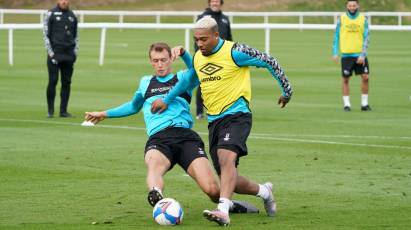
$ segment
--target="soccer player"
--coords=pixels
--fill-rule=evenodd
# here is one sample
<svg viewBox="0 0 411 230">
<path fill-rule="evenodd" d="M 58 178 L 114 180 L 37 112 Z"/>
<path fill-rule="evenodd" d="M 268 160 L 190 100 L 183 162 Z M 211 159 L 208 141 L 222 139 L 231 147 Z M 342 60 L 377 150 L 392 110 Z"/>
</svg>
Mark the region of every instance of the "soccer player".
<svg viewBox="0 0 411 230">
<path fill-rule="evenodd" d="M 230 225 L 229 210 L 233 193 L 255 195 L 263 199 L 265 209 L 269 216 L 274 216 L 276 212 L 276 205 L 272 191 L 272 183 L 258 184 L 240 175 L 237 170 L 240 158 L 248 153 L 246 142 L 251 129 L 252 119 L 251 112 L 248 105 L 251 99 L 250 66 L 266 68 L 271 75 L 278 81 L 282 92 L 278 102 L 283 109 L 289 101 L 292 94 L 292 89 L 286 76 L 276 59 L 249 46 L 224 40 L 219 37 L 217 22 L 208 16 L 196 22 L 194 26 L 194 37 L 199 49 L 194 55 L 192 68 L 189 69 L 190 75 L 185 75 L 164 99 L 158 99 L 153 104 L 151 111 L 161 113 L 167 109 L 177 95 L 200 84 L 205 106 L 208 112 L 210 153 L 215 168 L 220 178 L 220 197 L 217 209 L 211 211 L 205 210 L 203 214 L 206 218 L 223 226 Z M 179 54 L 185 54 L 185 50 L 181 50 Z"/>
<path fill-rule="evenodd" d="M 145 149 L 145 162 L 147 169 L 148 202 L 153 206 L 164 197 L 162 193 L 164 186 L 163 177 L 167 171 L 172 169 L 175 164 L 179 165 L 196 181 L 199 186 L 210 198 L 214 202 L 218 202 L 219 194 L 219 188 L 216 177 L 213 173 L 204 149 L 204 144 L 199 135 L 192 130 L 193 121 L 190 112 L 191 88 L 178 95 L 175 99 L 170 102 L 168 111 L 160 115 L 155 115 L 150 112 L 152 102 L 157 99 L 162 97 L 182 78 L 189 73 L 186 71 L 180 71 L 175 74 L 172 73 L 172 51 L 168 45 L 164 43 L 154 43 L 149 50 L 150 62 L 154 69 L 155 73 L 153 76 L 146 76 L 141 79 L 140 84 L 131 101 L 119 106 L 105 111 L 95 112 L 86 112 L 85 119 L 96 124 L 106 118 L 116 118 L 129 116 L 138 113 L 141 109 L 144 114 L 144 118 L 146 125 L 147 133 L 149 137 Z M 231 207 L 231 212 L 258 212 L 258 209 L 244 202 L 238 201 L 235 205 Z M 190 55 L 188 53 L 181 55 L 187 66 L 191 66 L 192 61 Z"/>
<path fill-rule="evenodd" d="M 342 54 L 341 62 L 342 72 L 342 90 L 344 107 L 344 111 L 351 111 L 351 106 L 349 96 L 349 81 L 354 70 L 356 75 L 360 74 L 362 79 L 361 86 L 361 111 L 371 111 L 371 108 L 368 103 L 369 79 L 369 73 L 370 71 L 367 56 L 367 50 L 369 43 L 369 31 L 367 18 L 359 12 L 359 4 L 358 0 L 347 0 L 347 11 L 339 17 L 336 27 L 333 46 L 333 59 L 337 64 L 339 59 L 338 52 L 340 50 Z"/>
<path fill-rule="evenodd" d="M 204 17 L 211 17 L 217 21 L 219 31 L 219 35 L 222 39 L 231 41 L 233 40 L 229 18 L 222 12 L 222 8 L 224 4 L 224 0 L 208 0 L 208 8 L 206 8 L 202 14 L 197 17 L 197 21 Z M 196 96 L 196 118 L 201 119 L 204 117 L 203 100 L 201 96 L 201 88 L 198 86 Z M 195 52 L 198 50 L 198 46 L 194 43 Z"/>
</svg>

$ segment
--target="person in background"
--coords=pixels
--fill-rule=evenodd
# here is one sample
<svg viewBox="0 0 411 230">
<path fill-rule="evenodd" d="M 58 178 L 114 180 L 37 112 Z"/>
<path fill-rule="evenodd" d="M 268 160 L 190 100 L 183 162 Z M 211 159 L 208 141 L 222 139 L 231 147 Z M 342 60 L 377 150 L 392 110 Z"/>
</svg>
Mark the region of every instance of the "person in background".
<svg viewBox="0 0 411 230">
<path fill-rule="evenodd" d="M 338 19 L 334 38 L 333 51 L 333 60 L 338 63 L 339 60 L 338 51 L 341 50 L 342 84 L 342 89 L 344 108 L 346 112 L 351 111 L 351 106 L 349 96 L 349 81 L 354 70 L 356 75 L 361 75 L 362 82 L 361 83 L 361 111 L 371 111 L 368 101 L 369 83 L 369 73 L 370 71 L 367 56 L 367 50 L 369 43 L 369 31 L 367 18 L 359 12 L 359 4 L 358 0 L 347 0 L 347 12 L 343 13 Z"/>
<path fill-rule="evenodd" d="M 54 103 L 56 92 L 56 87 L 58 80 L 59 70 L 61 75 L 61 90 L 60 94 L 61 98 L 59 117 L 70 117 L 72 116 L 67 110 L 70 93 L 71 80 L 73 72 L 73 67 L 77 57 L 79 46 L 78 31 L 77 27 L 78 23 L 76 16 L 69 8 L 70 0 L 57 0 L 57 6 L 48 11 L 44 19 L 44 24 L 43 31 L 45 46 L 47 53 L 48 81 L 47 92 L 48 118 L 52 118 L 54 115 Z"/>
</svg>

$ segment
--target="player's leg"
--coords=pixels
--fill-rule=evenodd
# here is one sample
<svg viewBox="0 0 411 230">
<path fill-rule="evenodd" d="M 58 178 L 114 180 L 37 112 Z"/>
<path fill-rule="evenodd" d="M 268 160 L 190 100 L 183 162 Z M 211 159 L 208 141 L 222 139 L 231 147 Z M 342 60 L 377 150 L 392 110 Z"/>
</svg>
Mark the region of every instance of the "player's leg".
<svg viewBox="0 0 411 230">
<path fill-rule="evenodd" d="M 168 170 L 170 169 L 171 165 L 170 161 L 163 153 L 156 149 L 151 149 L 146 152 L 145 157 L 145 163 L 147 167 L 147 176 L 146 180 L 148 189 L 149 190 L 148 199 L 149 203 L 153 206 L 160 200 L 163 198 L 162 192 L 164 188 L 164 182 L 163 177 Z"/>
<path fill-rule="evenodd" d="M 370 107 L 368 102 L 369 82 L 369 67 L 368 60 L 366 57 L 364 65 L 359 65 L 358 67 L 358 71 L 356 68 L 356 73 L 357 71 L 360 75 L 361 73 L 361 110 L 364 111 L 371 111 L 371 107 Z"/>
<path fill-rule="evenodd" d="M 199 157 L 192 161 L 187 170 L 187 172 L 196 182 L 202 190 L 205 194 L 206 193 L 211 200 L 216 203 L 219 201 L 220 191 L 218 184 L 217 179 L 212 170 L 209 163 L 208 159 L 204 157 Z"/>
<path fill-rule="evenodd" d="M 65 63 L 61 63 L 61 93 L 60 116 L 63 117 L 70 117 L 71 115 L 67 112 L 67 108 L 70 95 L 71 83 L 72 76 L 73 72 L 73 63 L 69 62 L 63 62 Z"/>
<path fill-rule="evenodd" d="M 349 96 L 349 83 L 350 77 L 352 74 L 356 59 L 355 59 L 351 57 L 344 57 L 341 59 L 342 75 L 342 91 L 344 107 L 344 111 L 351 111 L 351 106 Z"/>
<path fill-rule="evenodd" d="M 244 176 L 238 175 L 237 180 L 235 191 L 236 193 L 241 194 L 252 195 L 257 196 L 262 198 L 266 212 L 268 216 L 275 216 L 277 207 L 276 208 L 276 204 L 273 193 L 273 186 L 271 182 L 267 182 L 263 184 L 259 184 L 255 182 L 252 181 Z"/>
<path fill-rule="evenodd" d="M 56 86 L 58 82 L 58 76 L 59 68 L 57 64 L 52 63 L 52 62 L 49 56 L 47 59 L 48 75 L 48 80 L 47 91 L 46 95 L 47 95 L 48 115 L 49 118 L 52 118 L 54 114 L 54 104 L 56 92 Z"/>
<path fill-rule="evenodd" d="M 230 223 L 229 210 L 232 205 L 231 197 L 236 187 L 238 174 L 236 166 L 237 167 L 239 161 L 239 157 L 247 154 L 247 148 L 245 144 L 251 128 L 251 114 L 237 113 L 239 114 L 230 115 L 213 122 L 209 126 L 210 154 L 212 158 L 214 166 L 220 178 L 220 196 L 219 203 L 216 210 L 211 211 L 207 210 L 204 211 L 204 216 L 208 219 L 216 222 L 221 225 L 227 225 Z"/>
</svg>

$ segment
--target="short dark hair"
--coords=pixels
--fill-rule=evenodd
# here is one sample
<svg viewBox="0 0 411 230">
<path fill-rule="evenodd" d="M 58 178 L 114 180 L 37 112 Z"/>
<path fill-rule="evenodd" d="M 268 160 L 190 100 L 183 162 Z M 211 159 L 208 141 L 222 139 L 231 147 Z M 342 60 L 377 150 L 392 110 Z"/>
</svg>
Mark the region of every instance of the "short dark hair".
<svg viewBox="0 0 411 230">
<path fill-rule="evenodd" d="M 224 0 L 220 0 L 221 5 L 225 4 L 224 3 Z M 212 0 L 208 0 L 208 4 L 210 4 L 210 1 Z"/>
<path fill-rule="evenodd" d="M 358 4 L 359 2 L 359 0 L 347 0 L 347 3 L 353 1 L 357 2 Z"/>
<path fill-rule="evenodd" d="M 170 58 L 171 56 L 171 50 L 170 46 L 166 43 L 162 42 L 156 42 L 158 43 L 154 43 L 150 46 L 149 51 L 149 57 L 151 57 L 151 53 L 152 51 L 159 52 L 163 52 L 161 51 L 165 50 L 168 52 Z"/>
</svg>

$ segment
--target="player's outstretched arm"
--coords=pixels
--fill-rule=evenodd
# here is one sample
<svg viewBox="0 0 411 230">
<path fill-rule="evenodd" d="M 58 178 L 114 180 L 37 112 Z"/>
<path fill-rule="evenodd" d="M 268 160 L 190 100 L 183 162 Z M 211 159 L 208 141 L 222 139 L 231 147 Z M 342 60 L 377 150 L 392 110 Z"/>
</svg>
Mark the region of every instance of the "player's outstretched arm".
<svg viewBox="0 0 411 230">
<path fill-rule="evenodd" d="M 282 93 L 279 99 L 278 104 L 283 108 L 290 101 L 293 91 L 287 77 L 284 72 L 277 60 L 273 57 L 256 49 L 243 44 L 235 43 L 232 50 L 232 54 L 234 60 L 238 66 L 253 66 L 265 68 L 271 73 L 272 77 L 276 79 L 281 89 Z"/>
</svg>

